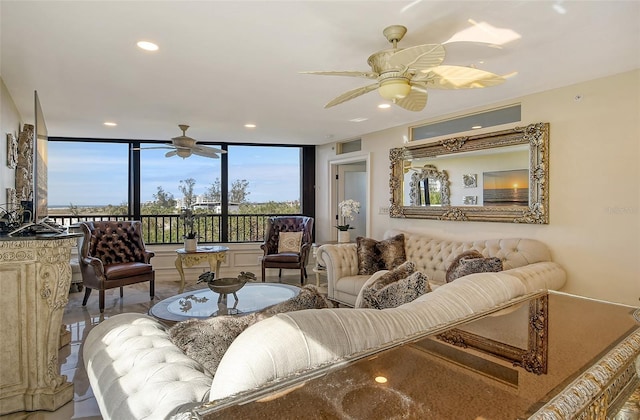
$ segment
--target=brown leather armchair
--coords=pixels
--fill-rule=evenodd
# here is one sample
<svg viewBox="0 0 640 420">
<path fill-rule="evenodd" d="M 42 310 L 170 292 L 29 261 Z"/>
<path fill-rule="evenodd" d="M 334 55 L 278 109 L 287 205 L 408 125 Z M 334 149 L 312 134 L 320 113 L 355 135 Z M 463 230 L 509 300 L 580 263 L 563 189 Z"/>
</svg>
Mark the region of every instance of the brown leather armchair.
<svg viewBox="0 0 640 420">
<path fill-rule="evenodd" d="M 276 268 L 280 269 L 279 274 L 280 277 L 283 269 L 300 269 L 300 280 L 302 285 L 307 276 L 306 269 L 310 249 L 312 245 L 312 231 L 314 222 L 313 218 L 306 216 L 271 216 L 267 221 L 267 227 L 265 235 L 265 239 L 261 247 L 264 252 L 262 260 L 262 281 L 265 282 L 265 268 Z M 299 249 L 279 250 L 280 236 L 282 232 L 302 232 Z"/>
<path fill-rule="evenodd" d="M 98 221 L 80 223 L 84 237 L 80 252 L 79 262 L 84 285 L 86 289 L 82 305 L 85 307 L 92 290 L 96 288 L 99 292 L 99 309 L 103 314 L 105 305 L 105 289 L 120 287 L 120 297 L 123 298 L 123 286 L 150 281 L 150 298 L 154 299 L 154 287 L 155 273 L 149 260 L 156 254 L 146 249 L 142 236 L 142 226 L 140 221 Z"/>
</svg>

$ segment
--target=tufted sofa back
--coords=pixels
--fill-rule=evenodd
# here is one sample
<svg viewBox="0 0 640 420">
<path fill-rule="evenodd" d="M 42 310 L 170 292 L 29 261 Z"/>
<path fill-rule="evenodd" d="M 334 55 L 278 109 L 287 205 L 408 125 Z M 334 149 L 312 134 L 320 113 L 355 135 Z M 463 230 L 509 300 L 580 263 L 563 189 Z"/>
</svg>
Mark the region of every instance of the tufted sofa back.
<svg viewBox="0 0 640 420">
<path fill-rule="evenodd" d="M 442 284 L 446 282 L 445 277 L 447 269 L 457 255 L 465 251 L 474 250 L 479 251 L 485 257 L 496 257 L 502 260 L 504 270 L 520 267 L 539 262 L 551 261 L 550 252 L 546 245 L 537 240 L 516 238 L 472 241 L 456 241 L 432 238 L 427 235 L 396 230 L 388 230 L 383 237 L 388 238 L 401 233 L 405 234 L 405 244 L 406 260 L 416 263 L 416 270 L 428 274 L 429 280 L 437 284 Z"/>
<path fill-rule="evenodd" d="M 271 216 L 267 222 L 267 227 L 264 244 L 268 249 L 267 254 L 276 254 L 278 250 L 278 240 L 280 232 L 303 232 L 302 240 L 302 244 L 310 244 L 312 241 L 312 231 L 314 219 L 306 216 Z"/>
<path fill-rule="evenodd" d="M 84 223 L 91 234 L 90 241 L 88 247 L 88 255 L 100 259 L 105 266 L 110 264 L 132 262 L 145 262 L 145 248 L 142 236 L 142 226 L 140 221 L 97 221 Z"/>
</svg>

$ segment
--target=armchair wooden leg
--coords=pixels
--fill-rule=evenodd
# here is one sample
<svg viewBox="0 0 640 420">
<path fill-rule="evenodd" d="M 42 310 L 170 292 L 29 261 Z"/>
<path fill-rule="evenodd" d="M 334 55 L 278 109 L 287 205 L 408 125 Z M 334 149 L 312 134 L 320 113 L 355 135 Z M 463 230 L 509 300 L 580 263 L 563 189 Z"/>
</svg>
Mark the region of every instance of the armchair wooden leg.
<svg viewBox="0 0 640 420">
<path fill-rule="evenodd" d="M 154 280 L 150 280 L 150 300 L 153 300 L 155 296 L 155 282 Z"/>
<path fill-rule="evenodd" d="M 120 290 L 120 298 L 123 298 L 123 288 L 121 285 Z"/>
<path fill-rule="evenodd" d="M 82 306 L 86 306 L 88 299 L 91 293 L 92 289 L 88 287 L 86 287 L 85 290 L 85 294 L 83 299 Z"/>
<path fill-rule="evenodd" d="M 265 282 L 265 268 L 263 264 L 262 267 L 262 282 Z"/>
<path fill-rule="evenodd" d="M 102 313 L 104 312 L 105 304 L 105 291 L 106 290 L 102 289 L 100 290 L 99 291 L 99 307 L 100 313 Z"/>
<path fill-rule="evenodd" d="M 301 268 L 300 273 L 300 279 L 301 285 L 304 285 L 304 268 Z"/>
<path fill-rule="evenodd" d="M 281 278 L 282 273 L 282 269 L 279 269 L 279 273 L 278 277 Z"/>
</svg>

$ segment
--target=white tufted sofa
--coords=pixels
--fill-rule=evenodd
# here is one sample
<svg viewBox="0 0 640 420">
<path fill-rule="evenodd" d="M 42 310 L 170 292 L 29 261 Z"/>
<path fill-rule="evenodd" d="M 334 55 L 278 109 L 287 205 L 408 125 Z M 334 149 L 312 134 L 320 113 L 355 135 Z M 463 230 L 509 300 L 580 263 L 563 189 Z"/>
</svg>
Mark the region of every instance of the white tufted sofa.
<svg viewBox="0 0 640 420">
<path fill-rule="evenodd" d="M 501 259 L 506 272 L 516 268 L 522 268 L 516 272 L 526 281 L 528 291 L 543 289 L 559 290 L 565 283 L 565 274 L 558 264 L 551 262 L 551 256 L 547 246 L 537 240 L 517 238 L 468 241 L 455 241 L 434 238 L 424 234 L 397 230 L 388 230 L 384 235 L 385 240 L 403 232 L 405 236 L 405 246 L 406 260 L 416 263 L 416 270 L 427 275 L 432 288 L 436 288 L 446 283 L 445 278 L 447 269 L 456 256 L 465 251 L 476 250 L 482 253 L 484 257 L 497 257 Z M 358 275 L 357 247 L 355 243 L 346 244 L 329 244 L 321 246 L 317 252 L 317 258 L 327 268 L 328 298 L 334 302 L 353 307 L 363 285 L 372 276 L 366 275 Z M 543 275 L 533 282 L 531 274 L 539 272 Z"/>
<path fill-rule="evenodd" d="M 280 314 L 254 324 L 239 335 L 228 349 L 213 377 L 196 362 L 185 355 L 169 340 L 166 327 L 147 315 L 130 313 L 118 315 L 107 319 L 91 330 L 84 344 L 83 356 L 90 383 L 104 419 L 174 419 L 201 418 L 201 407 L 196 415 L 193 411 L 205 403 L 230 398 L 240 393 L 252 393 L 260 387 L 283 380 L 316 367 L 334 365 L 338 362 L 355 356 L 369 353 L 386 346 L 493 311 L 535 290 L 561 287 L 565 278 L 564 270 L 550 261 L 546 247 L 536 241 L 520 240 L 471 242 L 476 248 L 504 258 L 507 270 L 502 272 L 472 274 L 458 279 L 399 307 L 384 310 L 343 308 L 306 310 Z M 469 244 L 440 241 L 429 246 L 442 252 L 442 261 L 434 265 L 442 267 L 452 252 L 470 248 Z M 354 260 L 355 245 L 339 245 L 334 256 L 339 252 L 348 260 Z M 411 245 L 425 249 L 422 240 L 409 238 L 410 259 L 417 250 Z M 325 248 L 327 268 L 337 269 L 327 257 L 332 251 Z M 434 270 L 438 277 L 444 279 L 442 270 Z M 343 267 L 345 275 L 352 272 Z M 420 263 L 423 270 L 427 263 Z"/>
</svg>

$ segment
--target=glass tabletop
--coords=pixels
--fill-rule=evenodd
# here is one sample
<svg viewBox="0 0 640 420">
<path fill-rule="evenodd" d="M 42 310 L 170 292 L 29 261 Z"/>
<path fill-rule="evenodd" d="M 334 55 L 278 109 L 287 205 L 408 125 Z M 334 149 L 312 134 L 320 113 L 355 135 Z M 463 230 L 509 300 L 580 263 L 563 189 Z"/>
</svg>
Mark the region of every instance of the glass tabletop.
<svg viewBox="0 0 640 420">
<path fill-rule="evenodd" d="M 325 418 L 349 418 L 358 419 L 381 418 L 481 419 L 522 419 L 530 417 L 615 347 L 639 333 L 640 326 L 633 316 L 634 308 L 560 293 L 548 293 L 548 329 L 541 333 L 547 346 L 546 356 L 548 364 L 546 373 L 536 373 L 514 366 L 513 362 L 474 349 L 459 347 L 433 336 L 401 344 L 334 369 L 330 369 L 312 379 L 304 381 L 290 392 L 282 392 L 253 403 L 232 404 L 221 410 L 204 410 L 204 417 L 267 418 L 278 413 L 286 413 L 289 418 L 304 418 L 307 413 L 322 413 Z M 508 322 L 520 316 L 517 309 L 495 314 L 470 323 L 470 330 L 480 331 L 472 325 L 479 321 L 495 327 L 497 335 L 518 346 L 520 339 L 513 339 L 520 321 Z M 636 353 L 631 360 L 640 357 Z"/>
<path fill-rule="evenodd" d="M 226 314 L 241 314 L 254 312 L 289 299 L 299 294 L 300 288 L 291 285 L 276 283 L 248 283 L 236 292 L 237 300 L 232 293 L 224 296 L 207 289 L 186 292 L 161 301 L 152 307 L 149 312 L 153 316 L 162 320 L 175 322 L 193 318 L 208 318 L 214 316 Z"/>
<path fill-rule="evenodd" d="M 176 253 L 181 254 L 197 254 L 216 253 L 220 253 L 229 251 L 229 247 L 217 245 L 213 245 L 209 246 L 198 246 L 195 251 L 187 251 L 183 248 L 176 249 Z"/>
</svg>

